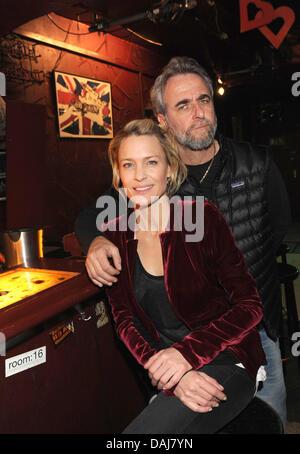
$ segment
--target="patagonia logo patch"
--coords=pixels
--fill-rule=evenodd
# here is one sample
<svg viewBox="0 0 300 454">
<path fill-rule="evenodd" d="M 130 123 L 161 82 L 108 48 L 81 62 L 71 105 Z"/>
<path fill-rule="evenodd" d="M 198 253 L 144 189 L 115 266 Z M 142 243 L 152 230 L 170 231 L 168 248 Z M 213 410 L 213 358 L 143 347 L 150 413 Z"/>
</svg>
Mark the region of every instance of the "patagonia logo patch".
<svg viewBox="0 0 300 454">
<path fill-rule="evenodd" d="M 245 185 L 245 182 L 243 181 L 237 181 L 239 182 L 235 182 L 231 184 L 231 187 L 234 188 L 240 187 Z"/>
</svg>

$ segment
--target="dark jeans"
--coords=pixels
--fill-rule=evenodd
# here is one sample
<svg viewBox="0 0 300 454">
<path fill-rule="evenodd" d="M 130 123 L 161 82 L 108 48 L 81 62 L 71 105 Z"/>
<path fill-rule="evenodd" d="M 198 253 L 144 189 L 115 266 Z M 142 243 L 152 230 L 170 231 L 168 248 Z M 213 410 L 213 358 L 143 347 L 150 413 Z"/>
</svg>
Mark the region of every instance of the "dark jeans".
<svg viewBox="0 0 300 454">
<path fill-rule="evenodd" d="M 158 396 L 128 425 L 122 434 L 212 434 L 217 432 L 228 423 L 243 410 L 252 399 L 256 388 L 256 384 L 249 375 L 246 370 L 234 364 L 220 364 L 212 362 L 201 368 L 201 371 L 214 378 L 224 387 L 224 392 L 227 396 L 227 400 L 220 403 L 219 407 L 215 407 L 211 412 L 203 413 L 198 413 L 191 410 L 187 407 L 176 397 L 167 397 L 163 392 L 159 392 Z"/>
</svg>

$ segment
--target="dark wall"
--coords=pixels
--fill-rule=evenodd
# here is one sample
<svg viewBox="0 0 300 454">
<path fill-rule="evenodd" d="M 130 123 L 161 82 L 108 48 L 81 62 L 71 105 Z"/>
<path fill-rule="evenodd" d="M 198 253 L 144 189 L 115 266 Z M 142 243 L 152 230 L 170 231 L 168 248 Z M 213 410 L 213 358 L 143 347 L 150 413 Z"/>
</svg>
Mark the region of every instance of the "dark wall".
<svg viewBox="0 0 300 454">
<path fill-rule="evenodd" d="M 255 144 L 261 144 L 267 147 L 280 170 L 286 185 L 290 199 L 292 211 L 293 221 L 300 221 L 300 207 L 299 203 L 300 185 L 300 117 L 299 113 L 300 93 L 300 88 L 292 90 L 295 83 L 292 79 L 293 74 L 300 71 L 300 66 L 294 65 L 278 71 L 267 71 L 258 77 L 249 78 L 242 84 L 227 89 L 223 97 L 216 95 L 215 100 L 219 129 L 224 134 L 241 140 L 245 140 Z"/>
<path fill-rule="evenodd" d="M 107 157 L 108 139 L 87 139 L 71 138 L 63 139 L 58 136 L 56 103 L 54 87 L 53 71 L 55 70 L 104 81 L 111 83 L 112 94 L 113 126 L 115 132 L 123 125 L 131 119 L 142 117 L 149 97 L 149 90 L 153 82 L 153 77 L 162 65 L 162 59 L 153 52 L 111 36 L 94 34 L 86 36 L 69 35 L 49 24 L 46 16 L 24 25 L 17 31 L 23 34 L 17 37 L 18 42 L 34 53 L 34 58 L 10 58 L 7 68 L 7 94 L 6 99 L 26 103 L 26 116 L 30 104 L 42 104 L 45 108 L 45 126 L 44 149 L 40 151 L 45 163 L 43 175 L 44 189 L 44 207 L 42 217 L 39 224 L 44 225 L 46 238 L 50 240 L 59 240 L 65 233 L 72 232 L 75 218 L 81 209 L 91 203 L 111 184 L 111 172 Z M 66 31 L 70 25 L 70 21 L 60 17 L 60 24 Z M 17 70 L 18 66 L 23 68 L 24 81 Z M 33 32 L 37 37 L 36 41 L 29 38 Z M 63 49 L 64 41 L 72 48 Z M 29 162 L 31 158 L 31 149 L 27 151 Z M 8 177 L 11 182 L 14 177 L 11 173 Z M 89 56 L 96 54 L 99 58 Z M 30 178 L 26 184 L 31 185 Z M 42 43 L 46 38 L 49 42 Z M 11 202 L 8 198 L 7 205 Z"/>
</svg>

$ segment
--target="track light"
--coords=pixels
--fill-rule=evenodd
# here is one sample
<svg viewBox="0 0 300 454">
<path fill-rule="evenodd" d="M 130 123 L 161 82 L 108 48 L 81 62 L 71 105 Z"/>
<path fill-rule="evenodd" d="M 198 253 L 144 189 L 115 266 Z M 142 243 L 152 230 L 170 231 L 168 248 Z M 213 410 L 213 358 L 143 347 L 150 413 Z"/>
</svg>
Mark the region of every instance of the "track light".
<svg viewBox="0 0 300 454">
<path fill-rule="evenodd" d="M 223 96 L 225 93 L 225 88 L 223 80 L 221 75 L 219 74 L 217 77 L 217 85 L 218 83 L 217 89 L 217 93 L 221 96 Z"/>
<path fill-rule="evenodd" d="M 220 86 L 217 91 L 220 96 L 223 96 L 225 94 L 225 90 L 223 86 Z"/>
</svg>

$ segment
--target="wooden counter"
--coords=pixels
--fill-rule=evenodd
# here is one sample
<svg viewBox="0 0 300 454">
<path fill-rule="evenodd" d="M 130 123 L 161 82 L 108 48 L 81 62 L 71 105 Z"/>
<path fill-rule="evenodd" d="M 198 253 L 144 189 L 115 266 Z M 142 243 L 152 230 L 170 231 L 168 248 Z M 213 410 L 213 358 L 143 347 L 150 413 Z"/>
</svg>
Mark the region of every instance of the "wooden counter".
<svg viewBox="0 0 300 454">
<path fill-rule="evenodd" d="M 103 291 L 91 283 L 86 275 L 84 261 L 72 259 L 43 259 L 30 263 L 30 267 L 75 272 L 80 274 L 66 281 L 11 305 L 0 310 L 0 331 L 6 335 L 8 348 L 5 356 L 0 356 L 0 391 L 1 395 L 0 418 L 0 434 L 67 434 L 105 434 L 120 433 L 126 426 L 145 406 L 144 395 L 138 383 L 136 362 L 132 359 L 116 336 L 105 303 L 105 295 Z"/>
<path fill-rule="evenodd" d="M 98 294 L 103 294 L 103 290 L 93 284 L 89 279 L 85 270 L 84 259 L 48 259 L 38 259 L 30 262 L 30 267 L 53 270 L 58 270 L 74 272 L 78 272 L 79 275 L 46 290 L 24 299 L 14 304 L 0 310 L 0 332 L 4 333 L 7 339 L 9 339 L 71 307 L 80 302 L 90 298 Z M 16 267 L 9 270 L 16 270 L 20 267 Z"/>
</svg>

